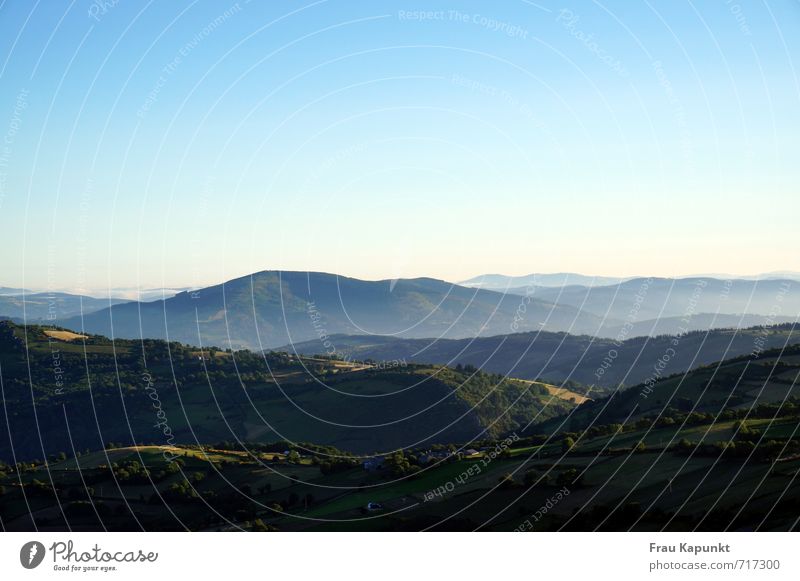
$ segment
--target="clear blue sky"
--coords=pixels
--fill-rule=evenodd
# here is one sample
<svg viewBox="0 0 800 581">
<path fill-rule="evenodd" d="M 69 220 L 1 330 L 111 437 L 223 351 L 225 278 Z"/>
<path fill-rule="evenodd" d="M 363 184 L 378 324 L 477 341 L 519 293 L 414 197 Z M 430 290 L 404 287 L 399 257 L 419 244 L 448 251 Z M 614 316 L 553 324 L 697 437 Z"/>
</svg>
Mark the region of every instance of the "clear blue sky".
<svg viewBox="0 0 800 581">
<path fill-rule="evenodd" d="M 529 2 L 225 2 L 41 1 L 5 0 L 0 9 L 0 285 L 84 289 L 118 286 L 202 285 L 263 269 L 321 270 L 372 279 L 427 275 L 456 281 L 484 272 L 522 273 L 568 271 L 611 275 L 800 270 L 797 260 L 800 195 L 800 2 L 785 0 L 770 2 L 629 2 L 536 4 Z"/>
</svg>

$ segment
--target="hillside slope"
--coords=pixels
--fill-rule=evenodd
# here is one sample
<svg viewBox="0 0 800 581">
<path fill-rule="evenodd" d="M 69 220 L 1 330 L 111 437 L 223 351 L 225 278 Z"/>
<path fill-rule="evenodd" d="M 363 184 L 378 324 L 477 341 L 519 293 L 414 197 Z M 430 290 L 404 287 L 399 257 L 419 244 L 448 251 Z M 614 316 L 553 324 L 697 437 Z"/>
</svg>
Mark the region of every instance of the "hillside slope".
<svg viewBox="0 0 800 581">
<path fill-rule="evenodd" d="M 314 442 L 356 452 L 381 452 L 422 444 L 464 442 L 480 436 L 494 436 L 565 413 L 575 405 L 550 393 L 546 387 L 479 373 L 466 373 L 438 367 L 416 366 L 376 369 L 317 359 L 298 359 L 282 354 L 259 355 L 249 352 L 201 352 L 192 347 L 160 341 L 110 341 L 98 335 L 66 342 L 47 338 L 42 327 L 22 327 L 0 321 L 0 360 L 4 404 L 10 426 L 0 428 L 0 458 L 10 459 L 12 449 L 17 458 L 44 457 L 74 445 L 76 450 L 104 448 L 111 442 L 133 444 L 209 444 L 222 441 L 273 442 L 279 440 Z"/>
<path fill-rule="evenodd" d="M 793 409 L 800 390 L 800 344 L 768 350 L 755 355 L 745 355 L 653 381 L 648 381 L 581 406 L 562 427 L 576 432 L 593 424 L 634 423 L 639 419 L 682 414 L 709 414 L 718 419 L 726 419 L 726 410 L 754 410 L 758 405 L 777 404 L 779 410 L 784 404 Z M 553 426 L 561 426 L 560 422 L 553 422 Z"/>
<path fill-rule="evenodd" d="M 456 340 L 408 339 L 361 336 L 334 336 L 328 341 L 340 354 L 357 360 L 370 359 L 381 361 L 404 359 L 411 362 L 425 362 L 449 365 L 473 365 L 486 371 L 526 379 L 539 379 L 556 383 L 568 380 L 607 388 L 641 383 L 658 371 L 662 377 L 699 366 L 749 353 L 756 349 L 767 349 L 800 342 L 800 330 L 790 325 L 772 327 L 756 327 L 744 330 L 714 330 L 707 333 L 695 332 L 680 336 L 638 337 L 618 343 L 612 340 L 557 333 L 525 333 Z M 283 346 L 281 350 L 306 354 L 323 353 L 324 347 L 318 340 Z"/>
</svg>

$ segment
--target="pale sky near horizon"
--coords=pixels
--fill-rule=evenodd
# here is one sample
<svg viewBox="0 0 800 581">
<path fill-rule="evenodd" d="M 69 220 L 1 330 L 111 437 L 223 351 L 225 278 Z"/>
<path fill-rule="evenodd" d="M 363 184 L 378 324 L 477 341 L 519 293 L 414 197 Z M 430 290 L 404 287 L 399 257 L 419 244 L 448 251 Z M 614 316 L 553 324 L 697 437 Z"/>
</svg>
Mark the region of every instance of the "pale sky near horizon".
<svg viewBox="0 0 800 581">
<path fill-rule="evenodd" d="M 389 2 L 109 2 L 89 1 L 36 3 L 7 0 L 0 12 L 0 286 L 81 290 L 114 287 L 203 286 L 265 269 L 324 271 L 369 279 L 427 276 L 456 281 L 484 273 L 578 272 L 608 276 L 798 271 L 800 188 L 800 3 L 790 0 L 765 3 L 707 2 Z"/>
</svg>

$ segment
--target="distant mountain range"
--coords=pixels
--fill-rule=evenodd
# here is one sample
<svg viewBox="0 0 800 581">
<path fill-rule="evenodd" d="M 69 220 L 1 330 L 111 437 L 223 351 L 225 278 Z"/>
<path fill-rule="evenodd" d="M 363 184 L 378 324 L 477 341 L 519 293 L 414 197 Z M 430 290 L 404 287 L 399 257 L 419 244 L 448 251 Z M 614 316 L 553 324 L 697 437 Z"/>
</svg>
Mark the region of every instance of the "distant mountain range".
<svg viewBox="0 0 800 581">
<path fill-rule="evenodd" d="M 67 328 L 121 338 L 151 338 L 176 340 L 186 343 L 259 350 L 326 337 L 334 334 L 387 336 L 401 338 L 461 338 L 509 334 L 528 331 L 566 332 L 622 340 L 636 336 L 684 333 L 690 331 L 793 322 L 800 311 L 800 282 L 787 280 L 649 279 L 635 279 L 605 286 L 528 287 L 501 292 L 458 285 L 430 278 L 366 281 L 324 273 L 283 271 L 265 271 L 162 300 L 108 304 L 108 299 L 83 301 L 83 317 L 63 307 L 56 323 Z M 0 316 L 20 317 L 18 309 L 0 309 Z"/>
<path fill-rule="evenodd" d="M 8 287 L 0 287 L 0 296 L 10 295 L 14 295 L 26 293 L 31 291 L 26 291 L 25 289 Z"/>
<path fill-rule="evenodd" d="M 511 276 L 499 274 L 483 274 L 458 283 L 464 286 L 503 291 L 517 287 L 560 287 L 573 285 L 586 286 L 601 286 L 612 285 L 638 278 L 644 278 L 639 276 L 619 277 L 585 275 L 577 273 L 566 272 L 562 273 L 535 273 L 519 276 Z M 678 280 L 696 278 L 713 278 L 725 280 L 787 280 L 800 281 L 800 272 L 792 271 L 774 271 L 755 275 L 737 275 L 721 273 L 688 275 L 671 277 Z"/>
<path fill-rule="evenodd" d="M 60 321 L 71 318 L 78 319 L 81 314 L 86 315 L 115 305 L 137 300 L 144 302 L 171 297 L 187 289 L 109 289 L 107 296 L 93 296 L 63 292 L 34 292 L 20 288 L 0 287 L 0 318 L 36 323 Z"/>
<path fill-rule="evenodd" d="M 572 273 L 553 273 L 547 274 L 535 273 L 530 275 L 518 276 L 509 276 L 497 274 L 485 274 L 460 282 L 463 286 L 480 288 L 492 290 L 505 291 L 510 288 L 534 286 L 543 287 L 561 287 L 570 285 L 591 286 L 599 286 L 617 284 L 634 277 L 617 277 L 595 276 Z"/>
<path fill-rule="evenodd" d="M 574 285 L 557 288 L 543 287 L 508 289 L 508 293 L 529 296 L 559 305 L 571 306 L 606 319 L 601 335 L 615 336 L 615 320 L 621 320 L 634 325 L 636 334 L 678 333 L 678 324 L 664 320 L 672 317 L 683 318 L 690 331 L 692 323 L 697 328 L 708 328 L 714 313 L 725 315 L 749 315 L 746 324 L 764 324 L 794 321 L 800 312 L 800 282 L 786 279 L 759 280 L 700 278 L 670 279 L 657 278 L 638 278 L 611 285 L 590 287 Z M 712 322 L 715 327 L 740 326 L 733 317 L 721 317 Z M 701 313 L 707 322 L 701 325 L 694 318 Z M 647 329 L 655 325 L 653 332 Z"/>
<path fill-rule="evenodd" d="M 601 318 L 568 305 L 554 305 L 548 301 L 465 287 L 430 278 L 366 281 L 323 273 L 264 271 L 193 292 L 184 292 L 166 300 L 120 304 L 85 316 L 60 319 L 58 324 L 71 329 L 124 338 L 146 337 L 181 341 L 185 343 L 262 349 L 337 333 L 389 335 L 403 337 L 440 337 L 459 338 L 531 330 L 570 330 L 576 333 L 594 333 L 601 325 Z"/>
<path fill-rule="evenodd" d="M 135 300 L 146 302 L 170 298 L 181 292 L 186 292 L 192 290 L 192 287 L 167 288 L 149 288 L 127 287 L 120 287 L 116 288 L 111 288 L 103 291 L 103 296 L 109 296 L 116 299 Z"/>
<path fill-rule="evenodd" d="M 650 319 L 622 326 L 604 325 L 598 336 L 623 339 L 644 336 L 656 337 L 663 335 L 680 335 L 687 332 L 737 328 L 742 329 L 767 325 L 790 324 L 795 322 L 795 317 L 789 317 L 757 315 L 737 315 L 700 313 L 689 318 L 675 316 Z"/>
<path fill-rule="evenodd" d="M 615 340 L 546 332 L 526 333 L 458 340 L 408 339 L 355 335 L 330 337 L 329 341 L 342 357 L 358 360 L 423 362 L 449 365 L 471 365 L 486 371 L 523 379 L 540 380 L 559 384 L 566 381 L 605 388 L 616 388 L 622 385 L 628 386 L 692 369 L 720 360 L 800 342 L 800 327 L 785 325 L 769 328 L 759 327 L 735 331 L 729 329 L 690 333 L 680 336 L 639 337 L 620 342 Z M 324 348 L 318 340 L 283 346 L 278 350 L 305 355 L 324 353 Z"/>
<path fill-rule="evenodd" d="M 678 278 L 690 278 L 705 277 L 725 279 L 758 280 L 767 280 L 784 279 L 800 281 L 800 272 L 796 271 L 785 271 L 774 271 L 762 273 L 754 275 L 738 275 L 727 273 L 709 273 L 675 277 Z"/>
<path fill-rule="evenodd" d="M 59 293 L 45 293 L 0 295 L 0 315 L 17 320 L 25 320 L 31 323 L 61 320 L 73 317 L 79 318 L 81 314 L 91 313 L 113 305 L 128 302 L 121 299 L 101 299 L 84 296 L 57 292 Z"/>
</svg>

